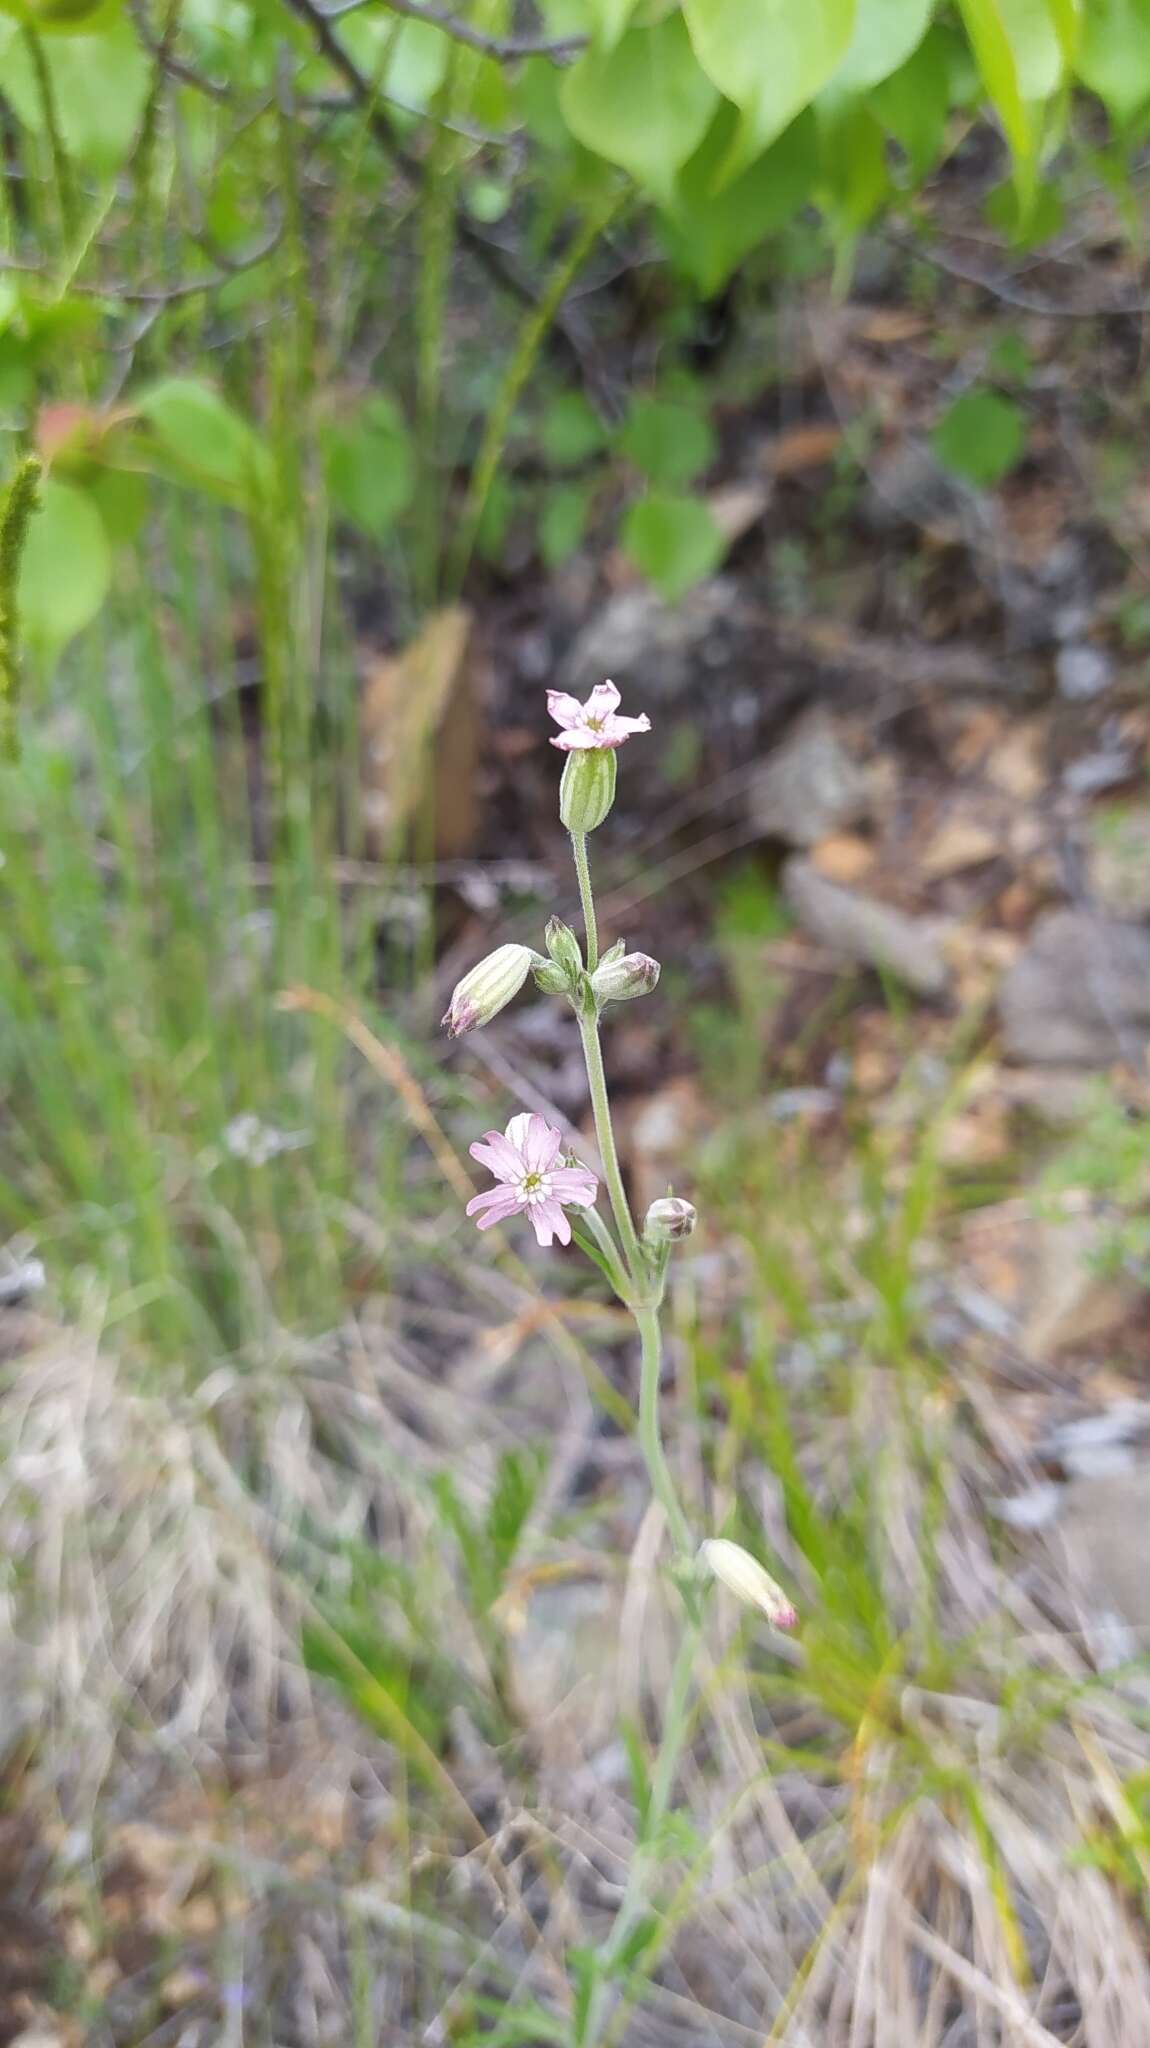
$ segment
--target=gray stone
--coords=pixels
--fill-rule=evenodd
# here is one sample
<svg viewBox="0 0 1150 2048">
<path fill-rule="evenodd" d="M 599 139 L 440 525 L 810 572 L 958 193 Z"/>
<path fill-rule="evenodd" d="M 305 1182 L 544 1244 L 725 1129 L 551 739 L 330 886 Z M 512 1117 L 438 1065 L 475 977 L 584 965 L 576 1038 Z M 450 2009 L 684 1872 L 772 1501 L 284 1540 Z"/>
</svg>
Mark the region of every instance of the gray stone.
<svg viewBox="0 0 1150 2048">
<path fill-rule="evenodd" d="M 808 847 L 866 816 L 869 808 L 869 785 L 865 773 L 843 746 L 833 721 L 823 709 L 816 709 L 798 719 L 754 774 L 749 791 L 750 820 L 765 837 L 778 839 L 793 847 Z"/>
<path fill-rule="evenodd" d="M 744 614 L 738 591 L 729 580 L 719 577 L 700 584 L 674 606 L 649 589 L 626 589 L 610 599 L 578 635 L 561 669 L 558 686 L 582 699 L 604 678 L 612 678 L 628 698 L 623 710 L 633 715 L 655 702 L 668 703 L 687 696 L 698 683 L 700 663 L 709 658 L 717 640 L 725 640 L 731 620 Z M 647 703 L 628 701 L 635 691 L 641 692 Z"/>
<path fill-rule="evenodd" d="M 847 960 L 888 971 L 915 993 L 936 998 L 947 992 L 950 976 L 932 923 L 863 896 L 823 877 L 809 860 L 794 856 L 786 864 L 783 878 L 785 894 L 801 926 L 822 945 Z"/>
<path fill-rule="evenodd" d="M 1046 913 L 1035 925 L 1029 943 L 1005 975 L 998 997 L 1006 1053 L 1011 1059 L 1042 1065 L 1103 1068 L 1121 1059 L 1140 1064 L 1150 1037 L 1150 933 L 1138 926 L 1076 910 L 1062 909 Z"/>
<path fill-rule="evenodd" d="M 1102 694 L 1112 681 L 1114 670 L 1112 659 L 1106 651 L 1089 643 L 1080 642 L 1060 647 L 1055 664 L 1057 686 L 1061 696 L 1068 701 L 1088 701 Z"/>
<path fill-rule="evenodd" d="M 1065 1490 L 1056 1529 L 1076 1580 L 1096 1616 L 1115 1615 L 1137 1632 L 1138 1647 L 1144 1647 L 1150 1627 L 1150 1465 L 1142 1463 L 1124 1472 L 1110 1472 L 1072 1481 Z"/>
</svg>

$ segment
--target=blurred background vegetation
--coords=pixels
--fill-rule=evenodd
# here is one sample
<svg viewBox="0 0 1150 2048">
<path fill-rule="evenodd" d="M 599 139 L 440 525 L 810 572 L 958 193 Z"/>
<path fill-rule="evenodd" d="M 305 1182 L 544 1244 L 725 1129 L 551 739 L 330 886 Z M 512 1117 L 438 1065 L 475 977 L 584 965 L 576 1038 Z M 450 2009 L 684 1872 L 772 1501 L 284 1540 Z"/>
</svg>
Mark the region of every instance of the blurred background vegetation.
<svg viewBox="0 0 1150 2048">
<path fill-rule="evenodd" d="M 1150 1034 L 1146 168 L 1150 109 L 1148 0 L 95 0 L 0 0 L 0 664 L 7 749 L 0 771 L 0 1598 L 0 2044 L 708 2043 L 943 2048 L 1149 2040 L 1150 1761 L 1145 1692 L 1147 1038 Z M 461 968 L 568 902 L 543 689 L 587 689 L 610 673 L 655 731 L 623 756 L 618 810 L 596 846 L 610 927 L 664 960 L 660 993 L 608 1032 L 632 1184 L 643 1201 L 674 1180 L 705 1216 L 672 1292 L 666 1434 L 697 1518 L 775 1561 L 803 1617 L 793 1643 L 716 1613 L 694 1736 L 668 1822 L 647 1826 L 669 1627 L 633 1437 L 635 1357 L 592 1275 L 466 1226 L 466 1142 L 522 1105 L 586 1126 L 570 1022 L 542 1003 L 451 1049 L 435 1025 Z M 604 2007 L 587 1987 L 636 1855 L 657 1875 Z"/>
</svg>

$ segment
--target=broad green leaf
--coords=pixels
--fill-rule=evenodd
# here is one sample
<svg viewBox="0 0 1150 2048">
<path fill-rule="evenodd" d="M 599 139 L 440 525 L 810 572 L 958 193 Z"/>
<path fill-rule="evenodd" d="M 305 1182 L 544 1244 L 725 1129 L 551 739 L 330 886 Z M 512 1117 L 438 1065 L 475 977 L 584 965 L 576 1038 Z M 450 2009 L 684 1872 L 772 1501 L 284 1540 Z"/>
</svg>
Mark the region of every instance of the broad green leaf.
<svg viewBox="0 0 1150 2048">
<path fill-rule="evenodd" d="M 635 11 L 637 0 L 588 0 L 588 10 L 592 20 L 595 39 L 605 50 L 610 50 L 619 40 L 629 23 Z"/>
<path fill-rule="evenodd" d="M 631 28 L 609 53 L 590 48 L 569 71 L 561 88 L 561 105 L 572 133 L 592 152 L 626 169 L 640 185 L 666 204 L 670 199 L 677 171 L 701 142 L 719 95 L 696 60 L 681 15 L 676 13 L 649 29 Z"/>
<path fill-rule="evenodd" d="M 934 27 L 899 71 L 873 89 L 870 104 L 885 128 L 906 153 L 912 178 L 916 183 L 922 180 L 942 152 L 950 103 L 950 69 L 948 32 Z"/>
<path fill-rule="evenodd" d="M 385 11 L 379 14 L 365 11 L 351 14 L 340 28 L 341 37 L 352 56 L 372 80 L 377 80 L 381 94 L 400 108 L 418 113 L 426 110 L 445 77 L 450 54 L 450 41 L 441 29 L 429 22 L 408 18 L 400 20 Z"/>
<path fill-rule="evenodd" d="M 578 390 L 558 393 L 547 405 L 540 423 L 540 442 L 546 461 L 558 468 L 576 466 L 603 448 L 606 436 L 602 422 L 584 394 Z"/>
<path fill-rule="evenodd" d="M 548 568 L 558 567 L 572 555 L 581 542 L 586 531 L 594 495 L 594 485 L 586 481 L 557 485 L 546 493 L 539 522 L 539 543 L 541 556 Z"/>
<path fill-rule="evenodd" d="M 401 414 L 389 398 L 380 393 L 366 400 L 354 420 L 342 421 L 327 434 L 326 470 L 331 499 L 340 513 L 371 538 L 382 541 L 410 501 L 414 486 L 414 468 L 410 438 Z"/>
<path fill-rule="evenodd" d="M 1037 137 L 1024 99 L 1014 49 L 1004 21 L 999 0 L 957 0 L 987 94 L 996 110 L 1013 153 L 1024 195 L 1033 192 Z"/>
<path fill-rule="evenodd" d="M 149 423 L 159 443 L 189 481 L 239 497 L 245 497 L 267 479 L 268 453 L 256 431 L 227 403 L 212 385 L 190 377 L 175 376 L 161 381 L 135 399 L 135 411 Z"/>
<path fill-rule="evenodd" d="M 932 446 L 937 460 L 954 474 L 980 487 L 990 487 L 1000 481 L 1019 461 L 1026 444 L 1025 418 L 1016 404 L 992 390 L 980 389 L 966 392 L 955 401 L 933 431 Z"/>
<path fill-rule="evenodd" d="M 1150 99 L 1150 0 L 1089 0 L 1083 23 L 1075 70 L 1084 84 L 1100 98 L 1115 121 L 1123 125 Z"/>
<path fill-rule="evenodd" d="M 854 27 L 854 0 L 683 0 L 683 11 L 699 63 L 721 92 L 738 107 L 742 116 L 739 133 L 719 177 L 728 179 L 747 167 L 817 95 L 846 56 Z"/>
<path fill-rule="evenodd" d="M 816 120 L 810 109 L 801 114 L 769 149 L 742 173 L 715 189 L 719 167 L 729 156 L 739 117 L 730 102 L 723 103 L 699 149 L 684 167 L 677 184 L 672 211 L 661 217 L 661 235 L 673 260 L 707 297 L 719 291 L 745 256 L 794 217 L 809 196 L 818 168 Z"/>
<path fill-rule="evenodd" d="M 842 62 L 834 73 L 830 89 L 835 92 L 852 93 L 865 91 L 895 73 L 907 60 L 926 34 L 933 10 L 933 0 L 857 0 L 855 19 L 850 44 Z"/>
<path fill-rule="evenodd" d="M 622 541 L 627 555 L 655 587 L 669 600 L 676 601 L 717 566 L 725 550 L 726 542 L 707 505 L 697 498 L 652 493 L 631 507 L 623 524 Z"/>
<path fill-rule="evenodd" d="M 51 81 L 61 137 L 68 156 L 95 173 L 109 173 L 118 169 L 127 157 L 138 132 L 152 77 L 150 63 L 129 23 L 119 18 L 101 32 L 44 37 L 41 48 Z M 0 89 L 21 122 L 37 134 L 44 131 L 43 99 L 30 54 L 21 38 L 5 49 Z"/>
<path fill-rule="evenodd" d="M 20 566 L 18 600 L 22 631 L 28 640 L 53 657 L 91 621 L 105 600 L 111 580 L 112 556 L 106 530 L 93 500 L 84 489 L 49 477 L 41 486 L 40 509 L 30 526 Z"/>
<path fill-rule="evenodd" d="M 688 484 L 714 459 L 715 438 L 708 419 L 686 406 L 655 398 L 639 398 L 633 403 L 619 439 L 620 449 L 655 486 L 673 489 Z"/>
</svg>

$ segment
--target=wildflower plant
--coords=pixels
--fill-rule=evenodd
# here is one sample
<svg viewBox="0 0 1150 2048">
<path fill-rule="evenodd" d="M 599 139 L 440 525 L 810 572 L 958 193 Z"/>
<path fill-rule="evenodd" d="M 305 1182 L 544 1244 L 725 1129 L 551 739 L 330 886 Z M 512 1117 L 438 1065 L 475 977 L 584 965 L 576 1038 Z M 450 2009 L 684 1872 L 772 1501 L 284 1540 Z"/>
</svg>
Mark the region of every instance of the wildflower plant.
<svg viewBox="0 0 1150 2048">
<path fill-rule="evenodd" d="M 538 1114 L 516 1114 L 502 1133 L 492 1130 L 470 1146 L 471 1155 L 493 1175 L 495 1185 L 472 1198 L 466 1209 L 481 1231 L 525 1214 L 542 1246 L 575 1244 L 595 1263 L 635 1321 L 641 1348 L 638 1436 L 653 1494 L 662 1509 L 674 1552 L 672 1573 L 682 1604 L 683 1630 L 664 1707 L 662 1736 L 640 1845 L 610 1936 L 591 1961 L 592 1981 L 579 2001 L 578 2043 L 584 2048 L 603 2040 L 613 2006 L 612 1983 L 619 1978 L 649 1907 L 653 1876 L 686 1734 L 707 1584 L 716 1579 L 778 1629 L 792 1626 L 796 1616 L 784 1592 L 749 1553 L 723 1537 L 700 1541 L 672 1478 L 662 1439 L 659 1406 L 662 1354 L 660 1314 L 672 1255 L 696 1228 L 696 1211 L 689 1201 L 670 1192 L 650 1205 L 640 1230 L 635 1223 L 619 1160 L 601 1040 L 602 1017 L 609 1004 L 650 994 L 659 983 L 660 963 L 617 940 L 601 952 L 588 849 L 588 836 L 605 822 L 615 798 L 617 753 L 631 737 L 650 731 L 649 718 L 620 716 L 620 693 L 609 680 L 597 686 L 584 704 L 557 690 L 548 692 L 548 710 L 561 730 L 551 743 L 567 755 L 560 788 L 560 814 L 570 838 L 581 903 L 583 939 L 557 917 L 547 923 L 543 953 L 513 943 L 499 946 L 459 981 L 442 1024 L 452 1037 L 483 1026 L 513 1000 L 531 976 L 539 992 L 568 1001 L 578 1024 L 609 1215 L 600 1212 L 598 1175 L 565 1146 L 562 1133 Z"/>
</svg>

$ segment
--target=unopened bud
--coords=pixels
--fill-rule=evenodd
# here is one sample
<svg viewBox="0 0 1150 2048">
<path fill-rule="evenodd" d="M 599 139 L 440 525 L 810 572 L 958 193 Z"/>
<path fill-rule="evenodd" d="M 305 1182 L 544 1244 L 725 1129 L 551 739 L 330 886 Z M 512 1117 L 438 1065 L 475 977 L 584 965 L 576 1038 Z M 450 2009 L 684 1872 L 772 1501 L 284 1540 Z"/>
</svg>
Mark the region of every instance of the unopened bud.
<svg viewBox="0 0 1150 2048">
<path fill-rule="evenodd" d="M 565 976 L 564 986 L 568 988 L 583 971 L 583 959 L 578 942 L 573 931 L 556 916 L 549 920 L 545 933 L 545 943 L 552 962 Z"/>
<path fill-rule="evenodd" d="M 491 1021 L 518 993 L 532 967 L 541 964 L 540 956 L 528 947 L 509 943 L 498 948 L 479 962 L 456 986 L 448 1010 L 442 1020 L 443 1028 L 454 1038 Z"/>
<path fill-rule="evenodd" d="M 660 963 L 643 953 L 630 953 L 615 957 L 605 956 L 592 977 L 592 986 L 599 1002 L 628 1000 L 647 994 L 655 988 L 660 974 Z"/>
<path fill-rule="evenodd" d="M 669 1196 L 655 1200 L 649 1207 L 644 1221 L 644 1236 L 652 1243 L 658 1245 L 679 1241 L 688 1238 L 696 1228 L 697 1212 L 693 1204 L 682 1198 Z"/>
<path fill-rule="evenodd" d="M 757 1560 L 741 1546 L 726 1539 L 707 1539 L 700 1546 L 699 1557 L 713 1575 L 743 1602 L 759 1609 L 776 1628 L 787 1629 L 793 1627 L 797 1619 L 796 1611 L 782 1589 Z"/>
<path fill-rule="evenodd" d="M 567 830 L 577 837 L 585 835 L 600 826 L 609 813 L 614 801 L 617 774 L 615 752 L 605 747 L 568 752 L 560 787 L 560 818 Z"/>
<path fill-rule="evenodd" d="M 571 978 L 566 971 L 551 961 L 546 961 L 534 969 L 534 980 L 537 990 L 547 995 L 570 994 Z"/>
</svg>

